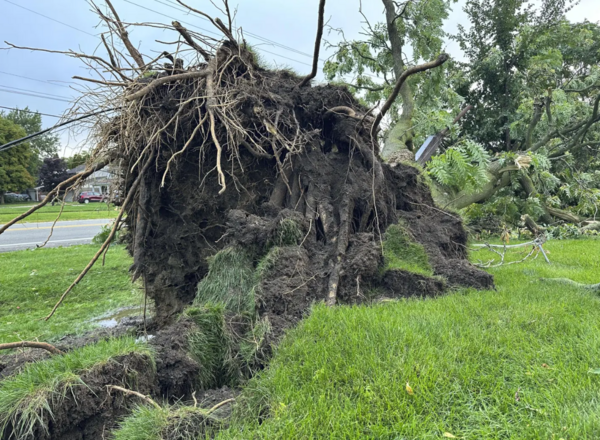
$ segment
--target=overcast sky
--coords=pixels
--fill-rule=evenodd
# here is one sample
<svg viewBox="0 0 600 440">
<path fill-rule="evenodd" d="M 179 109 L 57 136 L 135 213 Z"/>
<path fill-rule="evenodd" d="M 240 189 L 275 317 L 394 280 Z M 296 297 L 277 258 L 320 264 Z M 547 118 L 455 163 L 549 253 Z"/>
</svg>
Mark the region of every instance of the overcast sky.
<svg viewBox="0 0 600 440">
<path fill-rule="evenodd" d="M 86 0 L 0 0 L 0 41 L 8 41 L 17 45 L 60 50 L 71 49 L 88 53 L 94 52 L 100 42 L 98 20 Z M 278 66 L 289 66 L 300 72 L 309 72 L 311 63 L 316 24 L 318 0 L 237 0 L 238 10 L 236 24 L 243 29 L 248 42 L 261 50 L 264 60 Z M 71 88 L 73 75 L 89 76 L 79 61 L 62 55 L 16 50 L 0 50 L 0 109 L 27 107 L 45 114 L 59 116 L 69 107 L 69 101 L 78 94 Z M 200 32 L 204 29 L 212 32 L 211 24 L 202 18 L 188 14 L 173 0 L 112 0 L 121 18 L 125 22 L 154 22 L 169 24 L 174 18 L 189 28 Z M 347 39 L 358 38 L 362 26 L 358 0 L 327 0 L 326 15 L 332 28 L 343 28 Z M 135 28 L 130 31 L 131 41 L 142 46 L 142 53 L 151 54 L 157 45 L 152 43 L 155 39 L 172 41 L 177 38 L 168 31 Z M 599 0 L 582 0 L 567 16 L 572 21 L 600 21 Z M 467 17 L 462 10 L 464 0 L 459 0 L 445 25 L 445 31 L 456 34 L 458 24 L 468 25 Z M 363 11 L 372 22 L 383 21 L 383 6 L 381 0 L 362 0 Z M 64 131 L 61 135 L 63 143 L 62 155 L 70 155 L 75 151 L 77 142 Z M 189 4 L 214 15 L 218 14 L 208 0 L 187 0 Z M 445 48 L 453 57 L 461 57 L 460 51 L 454 43 Z M 44 127 L 53 125 L 59 119 L 51 116 L 43 116 Z M 335 42 L 339 38 L 334 34 L 324 35 Z M 331 54 L 326 51 L 320 55 L 322 60 Z M 236 4 L 236 0 L 230 0 L 232 6 Z"/>
</svg>

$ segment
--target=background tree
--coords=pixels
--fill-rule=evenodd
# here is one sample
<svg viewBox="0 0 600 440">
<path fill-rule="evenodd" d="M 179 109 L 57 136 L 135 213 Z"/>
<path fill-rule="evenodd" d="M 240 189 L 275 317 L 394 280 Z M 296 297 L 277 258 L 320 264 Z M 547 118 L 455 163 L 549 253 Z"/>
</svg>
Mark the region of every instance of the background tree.
<svg viewBox="0 0 600 440">
<path fill-rule="evenodd" d="M 39 174 L 38 183 L 43 186 L 44 191 L 50 191 L 56 187 L 60 183 L 65 180 L 70 176 L 67 172 L 68 168 L 67 164 L 64 159 L 55 156 L 50 158 L 44 158 L 39 170 Z"/>
<path fill-rule="evenodd" d="M 23 143 L 15 147 L 0 152 L 0 204 L 4 204 L 4 195 L 6 192 L 19 191 L 33 185 L 34 180 L 27 168 L 30 163 L 31 153 L 29 143 Z M 0 145 L 25 136 L 26 135 L 24 129 L 10 120 L 0 115 Z"/>
<path fill-rule="evenodd" d="M 364 39 L 348 41 L 343 39 L 342 43 L 332 46 L 337 48 L 336 54 L 326 62 L 324 70 L 328 79 L 346 83 L 350 89 L 360 95 L 365 105 L 372 106 L 389 96 L 398 77 L 410 66 L 435 57 L 442 51 L 445 34 L 442 28 L 443 22 L 448 16 L 451 4 L 456 0 L 410 0 L 401 3 L 390 0 L 382 0 L 385 10 L 385 22 L 372 24 L 365 18 Z M 390 114 L 389 128 L 384 133 L 385 138 L 381 154 L 385 159 L 401 150 L 413 150 L 423 138 L 415 130 L 416 125 L 421 128 L 420 132 L 426 132 L 435 126 L 442 128 L 449 124 L 453 117 L 448 111 L 440 111 L 444 108 L 458 109 L 461 100 L 451 89 L 440 87 L 450 73 L 447 63 L 442 67 L 432 70 L 423 75 L 411 77 L 400 90 L 400 96 Z M 352 76 L 354 81 L 346 82 L 347 76 Z"/>
<path fill-rule="evenodd" d="M 469 60 L 461 65 L 464 75 L 456 79 L 455 88 L 474 108 L 466 117 L 463 134 L 496 155 L 487 168 L 487 182 L 475 191 L 451 189 L 443 180 L 454 163 L 447 157 L 430 165 L 434 179 L 443 186 L 450 203 L 457 208 L 467 208 L 478 217 L 483 213 L 501 215 L 505 221 L 516 222 L 525 213 L 548 224 L 558 220 L 577 223 L 584 217 L 595 216 L 600 200 L 598 165 L 595 160 L 600 132 L 597 125 L 600 96 L 600 26 L 588 22 L 573 24 L 563 17 L 569 6 L 564 2 L 545 2 L 535 10 L 524 1 L 504 0 L 487 1 L 470 0 L 465 8 L 471 20 L 469 31 L 462 29 L 457 38 Z M 472 203 L 485 203 L 486 207 L 473 207 Z"/>
<path fill-rule="evenodd" d="M 49 133 L 33 138 L 30 142 L 31 155 L 28 170 L 32 176 L 36 176 L 44 158 L 48 157 L 52 157 L 57 154 L 60 143 L 59 136 Z M 30 111 L 28 107 L 23 108 L 25 109 L 14 110 L 2 115 L 9 120 L 23 127 L 25 131 L 25 135 L 30 135 L 38 132 L 42 130 L 42 119 L 40 114 Z"/>
<path fill-rule="evenodd" d="M 76 153 L 72 156 L 65 159 L 66 163 L 68 169 L 72 169 L 78 166 L 86 163 L 90 157 L 90 153 L 86 151 L 82 151 L 81 153 Z"/>
</svg>

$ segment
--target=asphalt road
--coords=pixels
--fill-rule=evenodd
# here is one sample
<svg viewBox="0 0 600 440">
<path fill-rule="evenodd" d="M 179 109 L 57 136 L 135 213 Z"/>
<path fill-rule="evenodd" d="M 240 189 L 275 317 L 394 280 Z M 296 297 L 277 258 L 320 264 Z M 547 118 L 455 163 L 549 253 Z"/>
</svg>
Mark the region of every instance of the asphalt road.
<svg viewBox="0 0 600 440">
<path fill-rule="evenodd" d="M 102 226 L 111 222 L 113 219 L 95 219 L 91 220 L 59 221 L 54 228 L 51 238 L 45 247 L 50 247 L 67 246 L 79 244 L 89 244 L 95 235 L 100 232 Z M 14 225 L 0 235 L 0 252 L 7 252 L 33 248 L 44 243 L 50 234 L 52 222 L 42 222 L 38 223 L 26 223 Z"/>
</svg>

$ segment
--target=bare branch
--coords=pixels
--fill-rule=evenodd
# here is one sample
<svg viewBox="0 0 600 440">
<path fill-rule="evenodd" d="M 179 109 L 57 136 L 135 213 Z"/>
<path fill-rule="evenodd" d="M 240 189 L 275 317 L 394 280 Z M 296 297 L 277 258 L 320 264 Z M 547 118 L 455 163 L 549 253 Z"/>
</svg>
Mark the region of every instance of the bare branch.
<svg viewBox="0 0 600 440">
<path fill-rule="evenodd" d="M 148 396 L 145 395 L 136 391 L 127 389 L 119 386 L 113 385 L 107 385 L 107 389 L 112 389 L 123 392 L 125 394 L 133 395 L 138 397 L 145 401 L 146 402 L 152 405 L 156 408 L 160 410 L 161 406 L 155 401 Z"/>
<path fill-rule="evenodd" d="M 128 37 L 128 33 L 120 19 L 117 13 L 110 0 L 105 0 L 112 13 L 114 17 L 114 21 L 117 26 L 118 31 L 121 39 L 125 45 L 129 52 L 132 57 L 138 65 L 143 72 L 145 64 L 143 58 L 139 51 L 135 48 Z"/>
<path fill-rule="evenodd" d="M 159 86 L 166 83 L 187 79 L 207 77 L 213 71 L 204 70 L 200 71 L 195 71 L 179 74 L 167 76 L 156 79 L 149 84 L 145 87 L 134 93 L 125 97 L 125 101 L 133 101 L 139 99 L 147 94 Z"/>
<path fill-rule="evenodd" d="M 128 192 L 127 196 L 117 217 L 108 237 L 97 252 L 92 259 L 75 280 L 63 294 L 59 300 L 55 305 L 49 315 L 44 318 L 45 321 L 49 320 L 54 314 L 58 308 L 62 303 L 68 294 L 84 277 L 93 266 L 98 259 L 108 247 L 112 241 L 115 235 L 126 208 L 133 198 L 137 188 L 144 176 L 145 172 L 151 163 L 153 156 L 151 153 Z"/>
<path fill-rule="evenodd" d="M 117 64 L 116 60 L 113 55 L 111 50 L 108 45 L 104 36 L 104 34 L 101 34 L 101 39 L 109 56 L 111 64 L 112 65 L 114 69 L 119 69 L 119 65 Z"/>
<path fill-rule="evenodd" d="M 50 202 L 55 195 L 64 187 L 83 180 L 96 171 L 107 165 L 107 160 L 93 165 L 89 168 L 79 173 L 60 183 L 51 191 L 47 195 L 42 202 L 32 207 L 24 213 L 18 216 L 1 227 L 0 228 L 0 235 L 11 226 L 27 217 Z"/>
<path fill-rule="evenodd" d="M 446 54 L 440 54 L 435 60 L 406 69 L 398 79 L 393 91 L 384 104 L 378 115 L 376 117 L 371 128 L 371 135 L 372 139 L 376 139 L 377 130 L 381 121 L 389 109 L 390 109 L 398 95 L 402 86 L 409 77 L 414 74 L 435 68 L 446 62 L 450 57 Z"/>
<path fill-rule="evenodd" d="M 219 18 L 214 19 L 207 14 L 190 6 L 186 4 L 180 0 L 175 0 L 180 4 L 190 10 L 206 18 L 218 29 L 234 44 L 237 46 L 237 42 L 232 33 L 222 22 Z"/>
<path fill-rule="evenodd" d="M 320 0 L 318 14 L 318 24 L 317 33 L 315 41 L 313 61 L 312 70 L 310 74 L 306 76 L 298 86 L 298 87 L 302 87 L 306 85 L 309 81 L 316 77 L 318 69 L 318 65 L 321 42 L 323 32 L 324 22 L 324 14 L 325 4 L 326 0 Z"/>
<path fill-rule="evenodd" d="M 129 84 L 118 82 L 114 82 L 98 80 L 98 79 L 87 78 L 78 76 L 74 76 L 71 78 L 89 82 L 90 82 L 103 85 L 112 86 L 116 86 L 125 87 Z"/>
<path fill-rule="evenodd" d="M 204 49 L 195 42 L 190 35 L 186 28 L 185 28 L 177 21 L 173 21 L 172 24 L 175 28 L 182 36 L 189 45 L 200 53 L 207 62 L 209 62 L 212 56 Z"/>
</svg>

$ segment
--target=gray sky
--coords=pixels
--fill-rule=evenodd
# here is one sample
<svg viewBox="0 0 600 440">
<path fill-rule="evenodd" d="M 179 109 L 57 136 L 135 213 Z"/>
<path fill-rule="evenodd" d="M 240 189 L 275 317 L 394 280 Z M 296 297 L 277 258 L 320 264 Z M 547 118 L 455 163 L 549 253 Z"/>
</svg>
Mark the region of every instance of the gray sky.
<svg viewBox="0 0 600 440">
<path fill-rule="evenodd" d="M 88 53 L 94 52 L 100 42 L 98 35 L 103 29 L 97 27 L 99 21 L 86 0 L 0 0 L 0 42 L 5 40 L 18 45 L 59 50 L 71 49 Z M 261 50 L 264 60 L 274 65 L 291 67 L 300 72 L 309 72 L 311 63 L 316 24 L 318 0 L 238 0 L 236 24 L 244 30 L 248 42 Z M 62 55 L 16 50 L 1 50 L 0 55 L 0 106 L 10 108 L 27 106 L 42 113 L 59 116 L 69 107 L 68 101 L 78 94 L 69 87 L 74 84 L 73 75 L 89 76 L 79 61 Z M 189 15 L 173 0 L 112 0 L 122 20 L 128 22 L 156 22 L 168 24 L 175 18 L 191 29 L 201 32 L 200 28 L 212 31 L 210 23 L 194 15 Z M 348 39 L 357 38 L 362 26 L 358 0 L 327 0 L 326 15 L 332 28 L 343 28 Z M 129 32 L 134 45 L 141 43 L 142 52 L 150 55 L 158 46 L 152 43 L 155 39 L 173 41 L 177 38 L 168 31 L 135 28 Z M 572 21 L 600 21 L 599 0 L 582 0 L 567 16 Z M 452 33 L 457 32 L 457 24 L 468 25 L 466 16 L 462 10 L 463 0 L 459 0 L 445 25 L 445 31 Z M 362 0 L 363 11 L 372 22 L 383 21 L 383 6 L 380 0 Z M 77 140 L 69 136 L 67 131 L 62 131 L 63 155 L 71 155 L 76 149 Z M 188 0 L 187 3 L 214 15 L 218 14 L 208 0 Z M 446 50 L 455 57 L 461 57 L 460 51 L 455 44 L 450 43 Z M 44 127 L 53 125 L 58 119 L 50 116 L 43 116 Z M 333 33 L 326 37 L 335 42 L 338 37 Z M 320 55 L 322 60 L 331 54 L 326 51 Z M 233 7 L 237 0 L 230 0 Z M 273 41 L 266 43 L 261 38 Z"/>
</svg>

